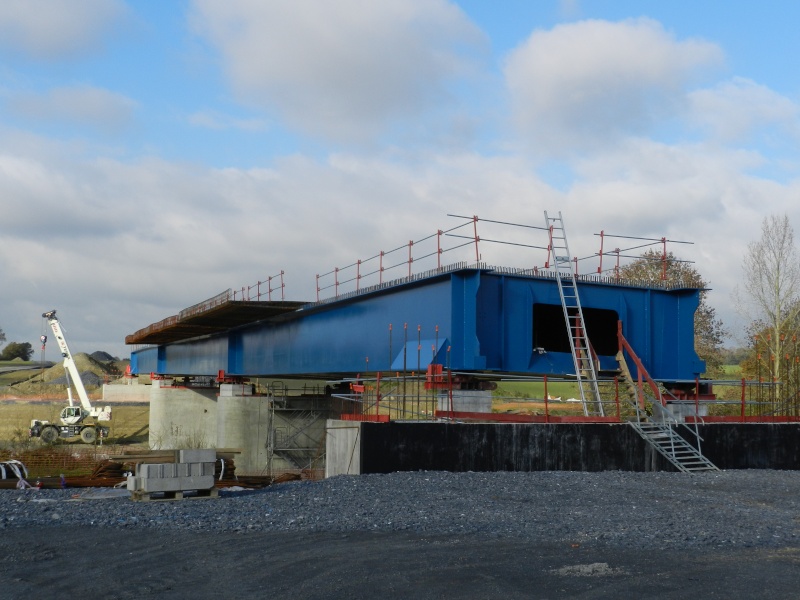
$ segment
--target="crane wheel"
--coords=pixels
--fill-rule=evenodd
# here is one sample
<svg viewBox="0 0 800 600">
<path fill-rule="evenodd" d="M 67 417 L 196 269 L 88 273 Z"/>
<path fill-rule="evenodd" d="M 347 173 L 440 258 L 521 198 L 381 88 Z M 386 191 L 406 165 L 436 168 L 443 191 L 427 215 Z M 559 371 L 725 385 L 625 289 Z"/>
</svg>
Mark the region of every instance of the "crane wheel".
<svg viewBox="0 0 800 600">
<path fill-rule="evenodd" d="M 55 442 L 59 437 L 59 432 L 55 427 L 49 426 L 42 429 L 40 437 L 43 442 L 47 444 L 51 444 Z"/>
<path fill-rule="evenodd" d="M 97 434 L 96 430 L 92 427 L 86 427 L 81 430 L 80 435 L 82 442 L 88 444 L 94 444 L 97 438 Z"/>
</svg>

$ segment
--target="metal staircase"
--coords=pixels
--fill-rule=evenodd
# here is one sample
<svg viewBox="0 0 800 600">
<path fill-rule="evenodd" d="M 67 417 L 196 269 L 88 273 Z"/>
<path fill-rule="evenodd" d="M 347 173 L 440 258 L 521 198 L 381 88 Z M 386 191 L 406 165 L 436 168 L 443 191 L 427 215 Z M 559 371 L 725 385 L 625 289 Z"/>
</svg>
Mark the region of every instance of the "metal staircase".
<svg viewBox="0 0 800 600">
<path fill-rule="evenodd" d="M 557 217 L 549 217 L 546 210 L 544 214 L 550 240 L 550 248 L 571 350 L 577 380 L 585 416 L 590 414 L 590 404 L 593 404 L 593 411 L 602 416 L 604 412 L 597 377 L 596 366 L 591 356 L 589 340 L 584 325 L 584 319 L 567 239 L 562 217 L 560 211 Z"/>
<path fill-rule="evenodd" d="M 629 393 L 626 397 L 636 410 L 636 420 L 629 423 L 646 442 L 681 472 L 718 471 L 719 469 L 701 453 L 701 439 L 696 429 L 692 429 L 678 419 L 659 399 L 648 395 L 633 381 L 622 351 L 617 354 L 616 359 L 620 366 L 621 377 Z M 695 438 L 696 446 L 689 443 L 678 431 L 681 426 Z M 651 402 L 651 415 L 646 414 L 643 408 L 645 398 Z"/>
</svg>

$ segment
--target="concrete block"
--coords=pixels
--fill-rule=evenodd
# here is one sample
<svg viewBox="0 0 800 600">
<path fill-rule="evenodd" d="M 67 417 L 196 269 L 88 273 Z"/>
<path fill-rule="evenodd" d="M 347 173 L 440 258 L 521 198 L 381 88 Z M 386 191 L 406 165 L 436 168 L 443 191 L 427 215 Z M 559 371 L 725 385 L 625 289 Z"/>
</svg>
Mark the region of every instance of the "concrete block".
<svg viewBox="0 0 800 600">
<path fill-rule="evenodd" d="M 177 465 L 174 463 L 164 463 L 166 464 L 161 464 L 162 472 L 161 476 L 165 478 L 171 478 L 177 476 L 177 468 L 176 470 Z"/>
<path fill-rule="evenodd" d="M 178 463 L 174 466 L 176 466 L 176 475 L 179 477 L 186 477 L 190 475 L 190 469 L 188 463 Z"/>
<path fill-rule="evenodd" d="M 138 477 L 150 479 L 161 478 L 163 477 L 163 464 L 137 464 L 136 474 Z"/>
<path fill-rule="evenodd" d="M 185 490 L 204 490 L 214 488 L 214 479 L 213 474 L 209 476 L 198 476 L 177 478 L 181 485 L 180 489 Z"/>
<path fill-rule="evenodd" d="M 213 476 L 215 472 L 215 462 L 197 462 L 195 463 L 189 463 L 189 475 L 194 477 L 195 476 Z"/>
<path fill-rule="evenodd" d="M 166 492 L 179 491 L 182 489 L 181 484 L 183 478 L 173 477 L 175 478 L 163 478 L 141 479 L 139 489 L 145 492 Z"/>
<path fill-rule="evenodd" d="M 184 449 L 178 451 L 178 461 L 181 463 L 194 463 L 209 462 L 213 463 L 216 459 L 216 450 L 212 448 L 213 449 Z"/>
<path fill-rule="evenodd" d="M 129 491 L 134 491 L 138 489 L 139 482 L 139 478 L 135 476 L 127 476 L 126 486 Z"/>
</svg>

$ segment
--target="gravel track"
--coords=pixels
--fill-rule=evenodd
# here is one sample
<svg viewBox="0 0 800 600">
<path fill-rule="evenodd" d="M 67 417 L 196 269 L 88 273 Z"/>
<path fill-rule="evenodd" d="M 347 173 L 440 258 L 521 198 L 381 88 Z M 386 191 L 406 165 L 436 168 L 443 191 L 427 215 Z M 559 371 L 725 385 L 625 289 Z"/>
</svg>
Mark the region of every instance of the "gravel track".
<svg viewBox="0 0 800 600">
<path fill-rule="evenodd" d="M 318 482 L 290 482 L 261 490 L 223 491 L 219 499 L 200 499 L 164 502 L 133 502 L 126 498 L 92 499 L 104 492 L 90 489 L 0 491 L 0 529 L 63 526 L 89 526 L 105 528 L 177 530 L 204 532 L 402 532 L 439 535 L 462 534 L 513 540 L 601 545 L 620 548 L 697 549 L 707 548 L 796 547 L 800 539 L 800 472 L 751 470 L 700 474 L 612 472 L 463 473 L 423 472 L 337 477 Z"/>
<path fill-rule="evenodd" d="M 460 599 L 644 598 L 795 599 L 800 588 L 800 549 L 798 523 L 800 472 L 753 470 L 701 474 L 612 472 L 466 473 L 425 472 L 336 477 L 325 481 L 280 484 L 261 490 L 223 492 L 221 498 L 157 502 L 134 502 L 122 497 L 99 499 L 109 490 L 80 489 L 24 491 L 0 489 L 0 588 L 9 600 L 89 592 L 119 599 L 265 597 L 281 600 L 407 598 L 418 600 Z"/>
</svg>

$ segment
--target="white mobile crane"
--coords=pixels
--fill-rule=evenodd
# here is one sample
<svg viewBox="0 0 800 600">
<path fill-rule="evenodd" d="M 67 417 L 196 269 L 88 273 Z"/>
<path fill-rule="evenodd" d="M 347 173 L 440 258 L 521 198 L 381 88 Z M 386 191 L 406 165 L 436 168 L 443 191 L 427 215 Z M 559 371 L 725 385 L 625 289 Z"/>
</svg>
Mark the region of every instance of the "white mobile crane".
<svg viewBox="0 0 800 600">
<path fill-rule="evenodd" d="M 84 443 L 91 444 L 99 438 L 106 438 L 110 431 L 109 427 L 99 425 L 93 421 L 111 421 L 111 406 L 105 406 L 102 410 L 92 406 L 85 389 L 79 372 L 68 347 L 56 315 L 56 309 L 42 314 L 43 318 L 47 319 L 57 341 L 63 357 L 67 380 L 68 406 L 61 411 L 60 418 L 61 424 L 51 423 L 47 421 L 33 420 L 29 431 L 30 437 L 38 437 L 47 443 L 54 443 L 59 437 L 66 438 L 79 436 Z M 80 402 L 80 406 L 76 406 L 73 400 L 70 379 L 75 386 Z M 46 342 L 46 337 L 42 336 L 42 342 Z"/>
</svg>

